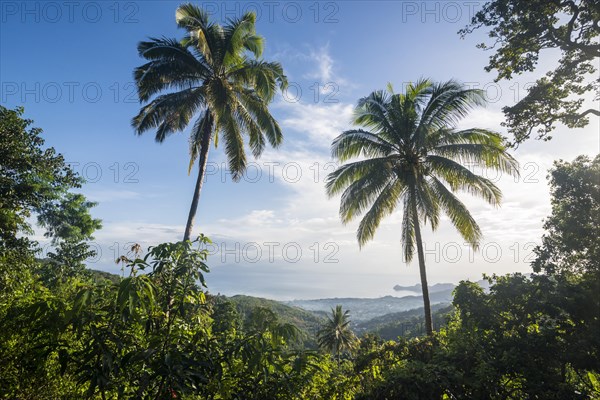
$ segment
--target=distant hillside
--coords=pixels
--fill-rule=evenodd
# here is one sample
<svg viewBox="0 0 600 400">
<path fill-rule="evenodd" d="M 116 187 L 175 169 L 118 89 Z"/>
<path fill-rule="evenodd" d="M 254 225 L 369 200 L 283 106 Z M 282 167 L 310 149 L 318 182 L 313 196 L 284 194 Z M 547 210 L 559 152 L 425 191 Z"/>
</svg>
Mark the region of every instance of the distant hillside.
<svg viewBox="0 0 600 400">
<path fill-rule="evenodd" d="M 451 283 L 438 283 L 430 286 L 428 284 L 430 294 L 442 291 L 452 290 L 457 286 Z M 422 288 L 421 284 L 417 284 L 412 286 L 406 286 L 396 285 L 392 288 L 396 291 L 410 291 L 418 293 L 422 292 Z"/>
<path fill-rule="evenodd" d="M 90 269 L 86 270 L 89 272 L 93 280 L 97 282 L 108 281 L 117 284 L 121 281 L 121 276 L 107 272 L 98 270 Z"/>
<path fill-rule="evenodd" d="M 334 298 L 310 300 L 296 300 L 285 302 L 287 305 L 299 307 L 306 310 L 314 312 L 329 313 L 337 304 L 342 305 L 344 309 L 349 310 L 351 320 L 357 322 L 363 322 L 381 316 L 392 313 L 397 313 L 418 308 L 423 306 L 422 296 L 421 295 L 399 297 L 387 296 L 379 298 Z M 435 292 L 430 294 L 430 298 L 431 304 L 449 304 L 452 300 L 452 289 Z"/>
<path fill-rule="evenodd" d="M 247 320 L 254 310 L 261 307 L 269 309 L 277 315 L 281 322 L 293 324 L 304 333 L 303 345 L 307 348 L 316 348 L 315 335 L 319 328 L 336 305 L 340 304 L 349 311 L 352 322 L 351 326 L 357 335 L 363 335 L 367 333 L 374 333 L 386 340 L 392 340 L 400 336 L 410 337 L 422 334 L 423 318 L 422 295 L 398 297 L 388 296 L 377 298 L 335 298 L 308 300 L 298 300 L 283 302 L 262 298 L 244 295 L 237 295 L 230 297 L 218 295 L 235 305 L 243 321 Z M 437 284 L 430 287 L 430 293 L 434 322 L 437 328 L 445 322 L 445 316 L 451 309 L 453 284 Z M 121 276 L 102 271 L 94 270 L 88 270 L 95 281 L 110 281 L 116 284 L 121 280 Z M 421 292 L 420 284 L 410 287 L 402 287 L 396 290 L 407 290 Z"/>
<path fill-rule="evenodd" d="M 219 296 L 235 304 L 243 320 L 255 309 L 259 307 L 268 308 L 278 315 L 281 321 L 285 323 L 291 323 L 300 329 L 314 334 L 324 319 L 325 314 L 313 313 L 297 307 L 287 305 L 277 301 L 261 298 L 243 295 L 236 295 L 232 297 Z M 88 269 L 88 272 L 95 281 L 109 281 L 118 284 L 121 280 L 121 276 L 103 271 Z"/>
<path fill-rule="evenodd" d="M 373 333 L 385 340 L 396 340 L 399 336 L 408 337 L 419 336 L 425 334 L 424 325 L 424 314 L 423 307 L 419 308 L 397 313 L 392 313 L 377 317 L 370 320 L 353 324 L 352 328 L 357 335 L 362 336 L 367 333 Z M 447 304 L 437 304 L 432 306 L 432 315 L 434 323 L 434 328 L 438 329 L 446 324 L 446 317 L 453 309 L 451 305 Z"/>
<path fill-rule="evenodd" d="M 278 301 L 243 295 L 236 295 L 232 297 L 227 297 L 228 300 L 235 304 L 240 314 L 244 318 L 251 313 L 253 309 L 260 307 L 268 308 L 278 315 L 281 321 L 285 323 L 290 323 L 303 330 L 314 333 L 318 330 L 319 325 L 323 322 L 324 318 L 313 313 L 297 307 L 284 304 Z"/>
<path fill-rule="evenodd" d="M 352 308 L 348 306 L 351 311 L 351 327 L 356 334 L 361 336 L 367 333 L 373 333 L 385 340 L 395 340 L 398 336 L 411 337 L 424 335 L 423 322 L 423 310 L 421 297 L 415 296 L 409 296 L 402 298 L 394 298 L 389 296 L 378 299 L 361 299 L 357 298 L 343 299 L 331 299 L 309 300 L 311 305 L 330 303 L 335 304 L 350 304 L 360 311 L 359 315 L 364 317 L 375 308 L 385 304 L 392 308 L 420 303 L 421 307 L 413 307 L 409 310 L 400 312 L 385 313 L 374 318 L 363 320 L 356 318 Z M 305 348 L 316 348 L 315 334 L 330 312 L 322 310 L 308 311 L 298 307 L 267 299 L 243 295 L 238 295 L 231 297 L 223 297 L 235 305 L 244 320 L 257 308 L 262 307 L 272 310 L 284 322 L 293 324 L 305 333 L 304 344 Z M 448 301 L 432 305 L 434 324 L 436 329 L 445 324 L 445 317 L 453 309 Z M 437 293 L 435 297 L 438 301 L 448 295 Z"/>
<path fill-rule="evenodd" d="M 452 283 L 438 283 L 433 285 L 428 285 L 430 294 L 438 292 L 446 291 L 450 290 L 451 292 L 457 286 Z M 414 284 L 416 285 L 408 286 L 396 285 L 392 288 L 396 291 L 410 291 L 418 293 L 422 293 L 421 284 Z M 483 279 L 476 282 L 479 286 L 481 286 L 486 292 L 489 288 L 489 282 Z"/>
</svg>

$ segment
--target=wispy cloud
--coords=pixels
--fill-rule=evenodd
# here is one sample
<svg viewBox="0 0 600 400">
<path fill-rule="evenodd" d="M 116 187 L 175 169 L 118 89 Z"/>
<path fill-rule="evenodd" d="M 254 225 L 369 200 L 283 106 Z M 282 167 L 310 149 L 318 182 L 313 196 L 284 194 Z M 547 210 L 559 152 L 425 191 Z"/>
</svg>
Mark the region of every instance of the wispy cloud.
<svg viewBox="0 0 600 400">
<path fill-rule="evenodd" d="M 308 79 L 317 79 L 322 83 L 331 82 L 334 77 L 334 62 L 329 51 L 329 44 L 309 51 L 307 58 L 313 61 L 313 69 L 303 76 Z M 335 78 L 339 81 L 340 77 L 336 74 Z"/>
<path fill-rule="evenodd" d="M 309 139 L 308 143 L 304 141 L 298 141 L 298 147 L 316 146 L 321 150 L 329 148 L 333 139 L 339 135 L 342 131 L 349 128 L 352 115 L 353 105 L 340 102 L 330 104 L 292 103 L 280 102 L 276 108 L 283 110 L 284 116 L 281 120 L 282 127 L 286 130 L 290 130 L 298 133 Z"/>
<path fill-rule="evenodd" d="M 86 190 L 85 194 L 87 198 L 93 201 L 104 203 L 113 201 L 137 199 L 143 196 L 138 192 L 127 190 L 102 189 L 98 190 L 90 189 L 92 190 Z"/>
</svg>

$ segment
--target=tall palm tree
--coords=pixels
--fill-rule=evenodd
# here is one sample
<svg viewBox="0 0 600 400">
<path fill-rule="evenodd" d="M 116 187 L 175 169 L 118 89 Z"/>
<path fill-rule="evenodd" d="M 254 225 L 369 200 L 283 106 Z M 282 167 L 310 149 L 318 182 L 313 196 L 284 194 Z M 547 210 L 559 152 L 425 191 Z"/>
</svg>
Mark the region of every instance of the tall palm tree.
<svg viewBox="0 0 600 400">
<path fill-rule="evenodd" d="M 319 347 L 325 349 L 335 355 L 339 365 L 340 362 L 340 357 L 342 352 L 353 348 L 356 341 L 356 337 L 349 326 L 350 322 L 349 315 L 349 311 L 343 311 L 341 305 L 337 305 L 336 308 L 331 310 L 332 312 L 324 326 L 318 331 L 317 338 Z"/>
<path fill-rule="evenodd" d="M 190 238 L 198 204 L 211 142 L 217 146 L 220 134 L 224 140 L 228 166 L 235 181 L 239 180 L 246 168 L 246 158 L 243 135 L 249 135 L 248 145 L 254 156 L 259 158 L 267 142 L 275 148 L 283 142 L 281 129 L 268 110 L 268 105 L 273 99 L 278 87 L 282 90 L 288 85 L 280 63 L 262 61 L 264 39 L 255 32 L 255 13 L 247 13 L 238 19 L 232 20 L 225 26 L 209 21 L 208 13 L 193 4 L 182 4 L 176 11 L 176 23 L 187 32 L 183 39 L 154 38 L 139 43 L 138 48 L 139 55 L 149 61 L 133 71 L 140 102 L 148 102 L 131 122 L 138 135 L 156 127 L 156 141 L 161 142 L 170 134 L 183 130 L 196 118 L 191 128 L 189 174 L 195 162 L 199 161 L 198 175 L 183 240 Z"/>
<path fill-rule="evenodd" d="M 483 91 L 467 88 L 457 82 L 433 83 L 428 80 L 421 80 L 407 86 L 405 93 L 395 94 L 390 84 L 386 91 L 376 91 L 359 101 L 355 111 L 354 123 L 366 129 L 354 129 L 344 132 L 333 141 L 331 154 L 342 162 L 361 156 L 366 159 L 342 165 L 327 177 L 326 188 L 330 197 L 341 192 L 340 217 L 345 224 L 364 212 L 356 234 L 361 247 L 372 238 L 382 219 L 393 212 L 400 203 L 403 207 L 402 226 L 402 241 L 404 257 L 410 263 L 416 246 L 418 256 L 427 333 L 431 335 L 433 331 L 421 232 L 421 225 L 429 222 L 433 230 L 437 229 L 441 210 L 445 213 L 464 239 L 476 249 L 482 236 L 480 228 L 466 207 L 452 192 L 464 191 L 479 197 L 496 206 L 501 202 L 501 192 L 493 182 L 470 171 L 464 164 L 470 163 L 511 174 L 518 174 L 518 164 L 506 151 L 502 138 L 498 133 L 478 128 L 456 130 L 456 123 L 475 106 L 485 104 Z"/>
</svg>

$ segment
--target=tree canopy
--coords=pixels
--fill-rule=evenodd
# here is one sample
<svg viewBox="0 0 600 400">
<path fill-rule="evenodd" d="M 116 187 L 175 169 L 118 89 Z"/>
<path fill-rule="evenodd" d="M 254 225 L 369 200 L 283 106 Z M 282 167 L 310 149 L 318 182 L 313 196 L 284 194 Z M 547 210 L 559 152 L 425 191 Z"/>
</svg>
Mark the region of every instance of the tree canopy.
<svg viewBox="0 0 600 400">
<path fill-rule="evenodd" d="M 62 154 L 57 154 L 54 148 L 44 148 L 44 140 L 41 136 L 42 132 L 40 128 L 31 127 L 32 120 L 22 118 L 24 111 L 23 107 L 12 110 L 0 106 L 0 182 L 0 250 L 17 247 L 22 250 L 29 247 L 30 241 L 19 233 L 31 233 L 31 227 L 28 218 L 58 200 L 70 189 L 80 187 L 82 181 L 65 162 Z"/>
<path fill-rule="evenodd" d="M 452 308 L 438 316 L 447 320 L 439 330 L 427 336 L 415 329 L 406 335 L 385 341 L 370 332 L 355 338 L 348 310 L 337 307 L 318 333 L 298 323 L 299 318 L 309 324 L 308 311 L 297 311 L 278 303 L 246 297 L 229 298 L 209 294 L 209 238 L 153 245 L 142 258 L 139 246 L 132 246 L 131 256 L 122 256 L 123 276 L 88 271 L 82 258 L 67 245 L 84 245 L 101 223 L 88 214 L 93 203 L 66 188 L 77 180 L 55 157 L 45 160 L 65 173 L 44 174 L 50 195 L 38 198 L 25 189 L 23 203 L 39 220 L 58 249 L 51 260 L 35 258 L 36 244 L 28 242 L 28 247 L 11 247 L 4 242 L 0 262 L 0 399 L 116 399 L 120 398 L 206 400 L 322 399 L 333 400 L 442 399 L 524 399 L 578 400 L 600 398 L 600 276 L 597 271 L 598 158 L 579 157 L 571 162 L 557 161 L 550 177 L 553 210 L 546 223 L 547 231 L 533 267 L 540 273 L 491 276 L 488 292 L 473 282 L 462 282 L 455 290 Z M 39 172 L 39 164 L 19 164 L 15 156 L 8 165 L 17 165 L 19 174 L 3 170 L 4 175 L 29 177 Z M 25 126 L 18 114 L 7 112 L 0 126 Z M 1 149 L 20 148 L 14 135 L 0 135 Z M 45 153 L 35 144 L 25 148 L 24 158 Z M 14 224 L 3 225 L 3 237 L 14 238 Z M 322 321 L 320 314 L 313 314 L 313 321 Z M 22 210 L 7 208 L 17 216 Z M 318 340 L 323 349 L 312 346 Z"/>
<path fill-rule="evenodd" d="M 560 58 L 554 68 L 527 89 L 527 94 L 516 103 L 503 109 L 506 119 L 505 125 L 513 137 L 512 144 L 517 145 L 531 137 L 533 131 L 537 131 L 536 137 L 548 140 L 559 122 L 570 128 L 580 128 L 588 125 L 590 116 L 600 117 L 598 106 L 600 99 L 600 80 L 597 73 L 597 67 L 600 56 L 600 45 L 598 41 L 600 34 L 600 3 L 596 0 L 495 0 L 486 2 L 473 18 L 470 24 L 459 32 L 463 36 L 481 28 L 489 28 L 488 34 L 491 44 L 481 43 L 477 47 L 493 51 L 486 70 L 497 72 L 496 80 L 511 79 L 516 75 L 535 70 L 544 50 L 553 49 L 560 51 Z"/>
<path fill-rule="evenodd" d="M 600 235 L 600 155 L 592 159 L 585 156 L 578 157 L 572 162 L 556 161 L 549 177 L 552 196 L 552 213 L 545 222 L 544 227 L 547 232 L 542 239 L 542 245 L 536 248 L 537 257 L 533 264 L 533 268 L 537 272 L 544 271 L 548 273 L 566 272 L 600 274 L 600 244 L 598 239 Z"/>
</svg>

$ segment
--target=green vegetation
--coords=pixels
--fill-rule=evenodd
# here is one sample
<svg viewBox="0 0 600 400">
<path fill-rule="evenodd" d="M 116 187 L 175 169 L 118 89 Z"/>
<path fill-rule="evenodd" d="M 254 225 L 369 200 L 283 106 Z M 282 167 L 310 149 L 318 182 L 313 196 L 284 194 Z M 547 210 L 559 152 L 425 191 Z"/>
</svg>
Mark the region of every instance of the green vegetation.
<svg viewBox="0 0 600 400">
<path fill-rule="evenodd" d="M 343 165 L 327 177 L 327 192 L 331 196 L 342 192 L 340 211 L 341 220 L 346 223 L 364 213 L 357 232 L 358 241 L 361 246 L 373 238 L 382 219 L 392 213 L 399 204 L 403 204 L 402 235 L 403 254 L 407 262 L 411 261 L 416 247 L 418 257 L 424 306 L 426 331 L 430 335 L 434 334 L 420 225 L 429 222 L 433 230 L 437 228 L 441 211 L 445 213 L 467 243 L 476 248 L 481 237 L 481 230 L 466 207 L 452 192 L 464 191 L 481 198 L 493 205 L 499 205 L 501 198 L 500 190 L 491 180 L 470 171 L 465 164 L 476 163 L 482 167 L 510 174 L 517 174 L 517 162 L 506 152 L 501 136 L 492 131 L 476 128 L 456 131 L 455 126 L 473 107 L 484 103 L 483 91 L 468 89 L 453 81 L 435 84 L 427 80 L 408 85 L 404 94 L 395 94 L 390 85 L 387 91 L 377 91 L 360 100 L 355 110 L 355 124 L 371 130 L 355 129 L 344 132 L 333 141 L 332 156 L 343 162 L 363 155 L 367 159 Z"/>
<path fill-rule="evenodd" d="M 420 297 L 397 299 L 402 312 L 351 321 L 350 315 L 368 316 L 373 305 L 389 303 L 389 298 L 373 299 L 360 315 L 337 303 L 327 316 L 270 300 L 244 296 L 210 296 L 208 238 L 203 235 L 189 241 L 209 148 L 222 135 L 232 175 L 238 179 L 247 165 L 242 134 L 249 134 L 249 148 L 258 158 L 267 142 L 277 147 L 283 134 L 267 108 L 278 87 L 285 87 L 286 79 L 280 64 L 261 61 L 263 38 L 255 34 L 255 14 L 247 14 L 224 26 L 209 22 L 206 12 L 188 3 L 177 8 L 177 24 L 188 32 L 183 40 L 153 39 L 139 44 L 140 55 L 150 61 L 134 71 L 141 101 L 147 102 L 133 122 L 138 134 L 156 128 L 157 141 L 188 126 L 193 116 L 190 169 L 198 158 L 199 173 L 184 241 L 152 245 L 144 257 L 138 244 L 116 261 L 123 267 L 123 277 L 88 269 L 84 260 L 94 253 L 89 243 L 102 223 L 90 214 L 95 204 L 74 191 L 84 183 L 53 148 L 45 148 L 40 129 L 23 117 L 24 110 L 0 107 L 0 399 L 98 399 L 269 400 L 273 399 L 376 400 L 408 399 L 573 400 L 600 399 L 600 155 L 556 162 L 548 177 L 553 205 L 532 265 L 533 273 L 484 277 L 490 287 L 463 280 L 452 292 L 452 305 L 447 304 L 450 288 L 440 284 L 430 298 L 443 304 L 430 307 L 420 228 L 428 222 L 435 230 L 443 211 L 467 242 L 476 247 L 482 233 L 468 210 L 452 193 L 463 189 L 497 206 L 502 195 L 494 183 L 467 170 L 465 162 L 515 174 L 516 164 L 499 134 L 481 129 L 455 130 L 456 122 L 484 100 L 481 91 L 467 89 L 453 81 L 437 84 L 422 80 L 408 87 L 405 93 L 378 91 L 359 101 L 354 122 L 364 128 L 344 132 L 333 142 L 333 155 L 343 162 L 362 156 L 361 161 L 345 164 L 328 176 L 327 193 L 342 193 L 340 214 L 345 223 L 366 211 L 357 231 L 360 246 L 372 239 L 382 219 L 403 203 L 402 240 L 407 261 L 417 249 L 424 309 L 415 308 Z M 533 69 L 540 49 L 552 45 L 563 51 L 563 64 L 540 84 L 555 97 L 533 98 L 540 90 L 530 92 L 531 113 L 553 113 L 541 136 L 558 120 L 572 127 L 585 125 L 585 111 L 575 118 L 580 100 L 567 100 L 565 93 L 585 94 L 588 86 L 579 86 L 581 74 L 592 71 L 591 61 L 597 59 L 598 13 L 596 1 L 531 1 L 496 0 L 488 3 L 475 18 L 474 25 L 497 26 L 493 32 L 502 47 L 489 68 L 499 68 L 501 77 Z M 507 110 L 517 144 L 545 115 L 510 114 L 517 109 Z M 40 245 L 32 238 L 34 218 L 53 247 L 46 257 L 40 258 Z M 566 26 L 553 28 L 561 11 L 570 19 Z"/>
<path fill-rule="evenodd" d="M 0 129 L 2 140 L 0 144 L 1 173 L 0 188 L 1 193 L 0 202 L 0 250 L 4 252 L 12 249 L 19 250 L 27 249 L 31 241 L 17 233 L 32 233 L 31 227 L 27 220 L 33 213 L 40 213 L 42 209 L 59 200 L 68 189 L 80 187 L 82 182 L 66 165 L 63 157 L 53 149 L 43 149 L 44 140 L 40 137 L 42 130 L 38 128 L 30 128 L 32 121 L 22 118 L 24 110 L 20 108 L 12 111 L 0 105 Z"/>
<path fill-rule="evenodd" d="M 37 243 L 18 236 L 30 229 L 22 216 L 25 212 L 38 213 L 48 235 L 59 248 L 65 244 L 82 249 L 100 223 L 88 214 L 93 204 L 67 190 L 80 181 L 51 149 L 42 152 L 38 129 L 26 129 L 31 122 L 20 118 L 22 111 L 2 110 L 2 151 L 9 156 L 22 140 L 32 140 L 20 149 L 24 160 L 39 158 L 40 164 L 11 161 L 15 167 L 1 170 L 3 200 L 18 189 L 23 192 L 22 208 L 3 202 L 2 246 L 0 256 L 0 398 L 13 399 L 166 399 L 516 399 L 600 399 L 600 279 L 598 273 L 600 157 L 556 162 L 550 178 L 554 206 L 530 277 L 520 274 L 487 277 L 491 288 L 487 292 L 475 283 L 463 282 L 455 289 L 452 307 L 439 308 L 434 315 L 437 331 L 424 336 L 420 309 L 386 316 L 352 326 L 348 313 L 338 306 L 327 319 L 277 302 L 245 296 L 211 296 L 206 294 L 207 251 L 199 249 L 210 240 L 202 235 L 194 242 L 165 243 L 150 248 L 148 254 L 141 259 L 139 246 L 132 247 L 132 258 L 120 257 L 127 276 L 121 277 L 81 268 L 80 253 L 57 252 L 49 259 L 36 259 Z M 32 177 L 46 192 L 26 190 Z M 408 324 L 403 332 L 395 321 Z M 356 339 L 353 328 L 362 335 Z"/>
<path fill-rule="evenodd" d="M 396 313 L 391 313 L 365 321 L 356 323 L 352 328 L 357 334 L 362 335 L 373 334 L 384 340 L 395 340 L 399 337 L 409 338 L 422 336 L 425 331 L 424 312 L 422 307 Z M 453 309 L 451 305 L 445 304 L 432 305 L 432 318 L 434 329 L 438 330 L 446 325 L 447 320 Z"/>
<path fill-rule="evenodd" d="M 477 46 L 483 49 L 495 51 L 486 68 L 488 72 L 494 70 L 498 73 L 496 80 L 511 79 L 516 75 L 536 70 L 540 56 L 545 50 L 554 49 L 560 52 L 560 57 L 554 70 L 548 71 L 544 77 L 537 80 L 531 87 L 522 87 L 527 93 L 514 105 L 503 109 L 506 119 L 505 125 L 513 136 L 513 145 L 518 145 L 529 138 L 537 127 L 537 138 L 551 139 L 550 134 L 559 122 L 570 128 L 580 128 L 588 125 L 590 114 L 600 118 L 600 110 L 595 106 L 585 104 L 586 93 L 592 96 L 596 103 L 599 99 L 600 79 L 597 72 L 597 66 L 600 59 L 600 45 L 598 41 L 600 34 L 600 8 L 597 0 L 495 0 L 486 2 L 467 27 L 459 32 L 463 37 L 479 28 L 490 28 L 488 35 L 492 40 L 490 45 L 482 43 Z"/>
<path fill-rule="evenodd" d="M 564 274 L 599 273 L 600 245 L 598 238 L 598 230 L 600 211 L 600 154 L 593 161 L 584 156 L 577 157 L 572 163 L 561 161 L 554 162 L 554 168 L 551 172 L 550 179 L 552 194 L 552 214 L 545 222 L 544 227 L 547 231 L 542 240 L 542 245 L 536 249 L 537 258 L 533 264 L 534 271 L 539 272 L 543 271 L 550 274 L 560 272 Z"/>
<path fill-rule="evenodd" d="M 161 38 L 139 43 L 138 48 L 139 55 L 150 61 L 134 70 L 140 102 L 150 101 L 131 122 L 138 135 L 156 127 L 156 142 L 162 142 L 168 135 L 186 128 L 194 116 L 199 114 L 192 127 L 190 141 L 190 173 L 196 160 L 199 160 L 199 170 L 183 240 L 190 240 L 204 177 L 208 154 L 211 143 L 218 144 L 220 134 L 225 144 L 228 166 L 234 180 L 239 180 L 246 169 L 246 157 L 242 135 L 248 134 L 250 148 L 255 158 L 261 155 L 267 142 L 275 148 L 282 143 L 283 136 L 280 127 L 268 110 L 268 105 L 275 96 L 278 85 L 283 91 L 288 83 L 280 63 L 262 61 L 264 39 L 255 32 L 256 14 L 248 13 L 224 26 L 210 22 L 207 12 L 192 4 L 183 4 L 176 10 L 176 21 L 178 26 L 187 32 L 182 40 Z M 173 89 L 177 91 L 153 97 L 159 93 Z"/>
<path fill-rule="evenodd" d="M 400 297 L 386 296 L 378 298 L 337 298 L 306 300 L 295 300 L 286 302 L 286 304 L 302 308 L 322 316 L 328 315 L 330 310 L 338 305 L 342 305 L 346 309 L 351 310 L 353 322 L 363 322 L 392 313 L 398 313 L 422 307 L 423 301 L 422 296 L 418 295 L 411 295 Z M 455 285 L 452 285 L 452 289 L 448 289 L 440 291 L 430 291 L 430 298 L 432 306 L 438 304 L 450 304 L 453 297 L 452 295 Z"/>
<path fill-rule="evenodd" d="M 324 325 L 317 334 L 318 343 L 320 347 L 331 353 L 336 357 L 338 365 L 340 364 L 340 358 L 343 352 L 347 352 L 353 349 L 356 343 L 356 338 L 350 327 L 349 310 L 343 311 L 342 306 L 338 305 L 336 308 L 331 310 L 331 314 L 327 319 Z"/>
<path fill-rule="evenodd" d="M 317 348 L 317 344 L 315 336 L 317 331 L 324 320 L 321 316 L 315 314 L 297 307 L 288 306 L 277 301 L 242 295 L 238 295 L 227 298 L 222 296 L 223 301 L 230 303 L 235 306 L 241 322 L 246 326 L 251 324 L 253 317 L 257 310 L 263 309 L 268 310 L 274 314 L 280 322 L 295 326 L 298 330 L 298 338 L 302 348 L 315 350 Z"/>
</svg>

